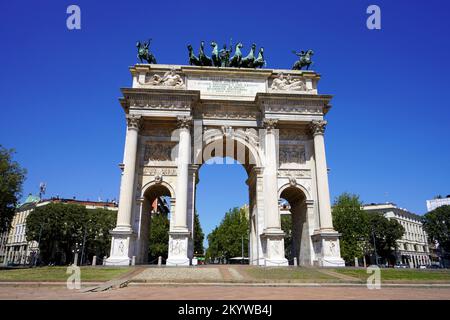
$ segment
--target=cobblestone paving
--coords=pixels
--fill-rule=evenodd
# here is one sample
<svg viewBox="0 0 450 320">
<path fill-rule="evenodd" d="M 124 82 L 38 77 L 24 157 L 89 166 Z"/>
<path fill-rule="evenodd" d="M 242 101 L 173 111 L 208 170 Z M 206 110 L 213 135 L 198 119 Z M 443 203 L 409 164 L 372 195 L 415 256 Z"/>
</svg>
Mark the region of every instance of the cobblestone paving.
<svg viewBox="0 0 450 320">
<path fill-rule="evenodd" d="M 0 299 L 21 299 L 44 300 L 50 299 L 89 300 L 119 299 L 128 300 L 134 300 L 138 299 L 151 300 L 167 299 L 174 300 L 196 299 L 203 300 L 226 300 L 230 299 L 245 300 L 255 300 L 280 299 L 293 300 L 312 299 L 316 300 L 331 299 L 337 299 L 341 300 L 354 299 L 362 300 L 369 299 L 390 300 L 429 299 L 437 299 L 450 300 L 450 288 L 383 288 L 379 290 L 369 290 L 364 287 L 283 287 L 219 286 L 197 286 L 193 285 L 168 287 L 162 286 L 143 285 L 137 286 L 136 285 L 120 289 L 116 289 L 103 292 L 96 292 L 82 293 L 77 290 L 68 290 L 64 286 L 54 287 L 16 287 L 0 286 Z"/>
<path fill-rule="evenodd" d="M 173 282 L 180 281 L 222 281 L 223 279 L 221 272 L 218 268 L 195 268 L 188 267 L 184 268 L 147 268 L 138 275 L 134 276 L 132 280 L 139 281 L 147 282 L 158 281 L 169 281 Z"/>
</svg>

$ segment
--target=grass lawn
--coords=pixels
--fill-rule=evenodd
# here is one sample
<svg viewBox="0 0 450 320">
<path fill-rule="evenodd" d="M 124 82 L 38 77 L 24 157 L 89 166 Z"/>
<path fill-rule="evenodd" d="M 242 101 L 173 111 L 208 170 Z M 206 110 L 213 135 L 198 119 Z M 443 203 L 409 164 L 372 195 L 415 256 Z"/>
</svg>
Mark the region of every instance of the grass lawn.
<svg viewBox="0 0 450 320">
<path fill-rule="evenodd" d="M 405 269 L 401 269 L 381 268 L 381 281 L 409 282 L 450 282 L 450 270 L 435 270 Z M 369 275 L 365 269 L 347 268 L 337 268 L 332 271 L 342 274 L 365 280 L 367 279 Z"/>
<path fill-rule="evenodd" d="M 22 269 L 6 269 L 0 270 L 0 281 L 42 281 L 46 282 L 51 281 L 66 281 L 70 274 L 66 274 L 67 267 L 53 266 L 55 267 L 41 267 Z M 127 267 L 81 267 L 81 281 L 107 281 L 124 274 L 131 269 Z"/>
<path fill-rule="evenodd" d="M 340 280 L 335 277 L 319 272 L 316 268 L 281 267 L 248 267 L 239 271 L 246 273 L 255 280 L 275 282 L 279 281 L 282 282 L 336 282 Z"/>
</svg>

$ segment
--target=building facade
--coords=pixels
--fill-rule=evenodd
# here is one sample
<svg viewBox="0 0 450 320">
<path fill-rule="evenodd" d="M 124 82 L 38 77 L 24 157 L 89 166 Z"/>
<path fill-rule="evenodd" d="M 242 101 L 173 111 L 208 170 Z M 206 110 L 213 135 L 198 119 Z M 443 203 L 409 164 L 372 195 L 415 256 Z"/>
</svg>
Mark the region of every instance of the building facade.
<svg viewBox="0 0 450 320">
<path fill-rule="evenodd" d="M 363 209 L 369 212 L 381 212 L 386 218 L 396 220 L 404 227 L 404 234 L 402 238 L 397 241 L 398 249 L 395 254 L 396 256 L 396 263 L 409 265 L 411 267 L 418 267 L 422 265 L 426 266 L 431 264 L 430 253 L 427 235 L 423 228 L 422 220 L 421 216 L 414 214 L 391 203 L 387 203 L 385 204 L 372 204 L 364 205 Z"/>
<path fill-rule="evenodd" d="M 450 205 L 450 195 L 448 195 L 444 198 L 441 197 L 430 200 L 427 200 L 426 203 L 428 212 L 433 210 L 441 206 L 448 205 Z"/>
<path fill-rule="evenodd" d="M 86 201 L 71 199 L 66 199 L 54 198 L 45 200 L 41 200 L 36 196 L 30 194 L 26 199 L 24 203 L 18 206 L 12 221 L 9 231 L 2 235 L 5 239 L 4 248 L 3 259 L 0 258 L 4 265 L 25 265 L 33 263 L 39 251 L 39 245 L 37 241 L 27 241 L 26 236 L 26 221 L 29 214 L 37 207 L 44 206 L 53 203 L 69 203 L 82 205 L 89 209 L 95 209 L 100 208 L 118 211 L 118 206 L 116 202 Z"/>
</svg>

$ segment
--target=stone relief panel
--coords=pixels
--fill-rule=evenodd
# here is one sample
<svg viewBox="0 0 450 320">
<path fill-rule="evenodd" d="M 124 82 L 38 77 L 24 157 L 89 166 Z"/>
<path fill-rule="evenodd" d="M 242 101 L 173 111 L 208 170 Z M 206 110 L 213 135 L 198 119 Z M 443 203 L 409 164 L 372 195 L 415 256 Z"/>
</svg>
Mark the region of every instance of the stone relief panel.
<svg viewBox="0 0 450 320">
<path fill-rule="evenodd" d="M 316 93 L 312 88 L 308 88 L 305 81 L 304 77 L 292 77 L 289 73 L 286 77 L 282 72 L 278 76 L 273 79 L 270 87 L 270 91 L 274 92 L 279 91 L 292 91 L 296 92 L 309 94 Z"/>
<path fill-rule="evenodd" d="M 323 114 L 323 110 L 324 106 L 322 101 L 309 100 L 300 102 L 286 99 L 287 100 L 278 100 L 275 102 L 263 102 L 263 106 L 265 107 L 266 112 L 274 113 L 293 114 L 321 115 Z"/>
<path fill-rule="evenodd" d="M 324 255 L 327 256 L 335 257 L 339 256 L 339 249 L 338 244 L 336 240 L 327 240 L 329 241 L 325 241 Z"/>
<path fill-rule="evenodd" d="M 159 177 L 166 176 L 177 176 L 177 168 L 175 167 L 144 167 L 143 170 L 143 175 L 152 176 L 161 176 Z"/>
<path fill-rule="evenodd" d="M 212 104 L 210 105 L 204 105 L 202 109 L 195 110 L 195 117 L 201 117 L 207 119 L 220 119 L 243 120 L 256 120 L 260 116 L 260 112 L 254 108 L 245 105 L 241 106 L 231 106 Z"/>
<path fill-rule="evenodd" d="M 145 87 L 157 87 L 183 89 L 185 88 L 185 84 L 183 79 L 173 68 L 162 75 L 156 74 L 149 76 L 147 73 L 144 81 L 138 80 L 139 84 Z"/>
<path fill-rule="evenodd" d="M 305 146 L 303 145 L 290 145 L 280 144 L 279 149 L 279 157 L 280 165 L 287 164 L 302 164 L 306 163 L 306 155 Z"/>
<path fill-rule="evenodd" d="M 173 135 L 176 130 L 174 128 L 166 127 L 149 127 L 151 128 L 146 128 L 142 131 L 142 135 L 152 138 L 169 138 Z"/>
<path fill-rule="evenodd" d="M 305 141 L 309 139 L 307 134 L 305 132 L 298 129 L 280 129 L 279 134 L 279 140 L 286 141 Z"/>
<path fill-rule="evenodd" d="M 170 95 L 166 95 L 158 94 L 153 95 L 151 100 L 149 100 L 148 95 L 136 93 L 131 97 L 128 98 L 130 108 L 148 109 L 163 110 L 189 110 L 191 107 L 191 102 L 192 102 L 190 97 L 175 97 Z"/>
<path fill-rule="evenodd" d="M 286 169 L 280 169 L 279 168 L 278 173 L 280 177 L 293 177 L 298 179 L 307 178 L 311 178 L 311 171 L 307 169 L 300 170 Z"/>
<path fill-rule="evenodd" d="M 177 144 L 174 142 L 157 142 L 155 143 L 147 143 L 144 148 L 144 164 L 152 162 L 170 162 L 175 161 L 175 157 L 174 148 Z"/>
</svg>

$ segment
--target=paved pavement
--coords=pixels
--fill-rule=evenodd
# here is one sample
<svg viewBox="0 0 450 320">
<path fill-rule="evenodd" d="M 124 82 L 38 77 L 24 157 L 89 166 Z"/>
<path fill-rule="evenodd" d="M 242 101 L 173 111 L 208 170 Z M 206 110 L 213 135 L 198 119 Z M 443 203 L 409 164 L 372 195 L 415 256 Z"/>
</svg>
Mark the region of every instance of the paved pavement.
<svg viewBox="0 0 450 320">
<path fill-rule="evenodd" d="M 97 300 L 114 299 L 135 300 L 140 299 L 157 300 L 161 299 L 176 300 L 192 299 L 197 300 L 227 300 L 231 299 L 244 300 L 301 300 L 305 299 L 320 300 L 328 299 L 332 300 L 367 299 L 393 300 L 426 299 L 450 300 L 450 287 L 430 287 L 426 288 L 414 287 L 383 287 L 378 290 L 370 290 L 363 286 L 358 287 L 326 286 L 307 287 L 303 286 L 291 287 L 267 286 L 231 285 L 227 286 L 217 285 L 202 286 L 198 285 L 172 286 L 147 285 L 131 285 L 127 287 L 100 292 L 82 292 L 78 290 L 68 290 L 64 286 L 16 287 L 1 285 L 0 290 L 0 299 L 29 299 L 46 300 L 50 299 L 79 300 L 93 299 Z"/>
</svg>

